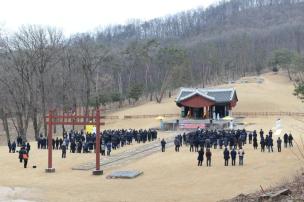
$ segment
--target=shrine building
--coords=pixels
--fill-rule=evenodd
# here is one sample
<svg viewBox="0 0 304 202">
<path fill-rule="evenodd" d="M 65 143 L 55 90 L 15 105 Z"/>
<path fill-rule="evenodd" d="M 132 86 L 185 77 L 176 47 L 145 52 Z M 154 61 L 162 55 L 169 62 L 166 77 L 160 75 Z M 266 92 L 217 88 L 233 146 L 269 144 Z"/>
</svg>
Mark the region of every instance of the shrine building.
<svg viewBox="0 0 304 202">
<path fill-rule="evenodd" d="M 180 92 L 177 97 L 175 101 L 177 106 L 181 108 L 181 118 L 200 119 L 218 119 L 227 116 L 231 115 L 231 111 L 233 107 L 235 107 L 238 100 L 235 88 L 216 88 L 212 89 L 202 88 L 181 88 Z"/>
</svg>

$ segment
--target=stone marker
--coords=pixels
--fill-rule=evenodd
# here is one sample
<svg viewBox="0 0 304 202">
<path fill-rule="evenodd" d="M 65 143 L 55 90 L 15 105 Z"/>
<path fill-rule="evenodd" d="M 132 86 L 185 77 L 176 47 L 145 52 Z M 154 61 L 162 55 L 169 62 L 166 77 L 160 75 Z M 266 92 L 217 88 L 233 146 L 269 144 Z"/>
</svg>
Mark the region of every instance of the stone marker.
<svg viewBox="0 0 304 202">
<path fill-rule="evenodd" d="M 131 171 L 115 171 L 111 173 L 111 174 L 107 176 L 107 179 L 119 179 L 117 178 L 124 179 L 132 179 L 137 177 L 142 174 L 144 173 L 141 171 L 133 170 Z"/>
</svg>

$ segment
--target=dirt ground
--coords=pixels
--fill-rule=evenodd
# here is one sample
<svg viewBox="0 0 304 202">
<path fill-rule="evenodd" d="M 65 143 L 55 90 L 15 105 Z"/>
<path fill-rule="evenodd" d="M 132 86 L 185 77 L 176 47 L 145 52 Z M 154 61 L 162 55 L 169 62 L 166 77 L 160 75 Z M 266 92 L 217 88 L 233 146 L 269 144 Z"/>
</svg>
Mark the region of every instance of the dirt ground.
<svg viewBox="0 0 304 202">
<path fill-rule="evenodd" d="M 260 185 L 266 188 L 288 180 L 304 165 L 294 155 L 298 148 L 283 149 L 281 153 L 273 153 L 254 151 L 251 145 L 245 145 L 245 163 L 243 167 L 224 167 L 222 150 L 213 150 L 212 167 L 206 167 L 204 162 L 204 167 L 196 167 L 197 154 L 188 152 L 188 148 L 183 147 L 179 153 L 174 152 L 173 147 L 164 153 L 160 152 L 122 166 L 106 169 L 103 176 L 92 176 L 90 171 L 75 171 L 70 169 L 74 166 L 90 161 L 94 161 L 95 154 L 68 154 L 66 159 L 60 159 L 60 151 L 53 152 L 55 173 L 47 174 L 43 171 L 47 165 L 47 151 L 36 151 L 36 144 L 32 142 L 32 149 L 30 153 L 29 168 L 23 169 L 17 158 L 17 154 L 8 153 L 7 146 L 0 146 L 0 201 L 16 200 L 39 201 L 76 201 L 143 202 L 165 201 L 163 202 L 180 201 L 215 201 L 233 197 L 241 193 L 249 193 L 259 190 Z M 264 83 L 260 84 L 254 83 L 240 83 L 232 85 L 237 89 L 239 101 L 234 111 L 285 111 L 304 112 L 304 106 L 297 98 L 292 95 L 293 86 L 284 75 L 268 73 L 263 75 Z M 282 118 L 283 132 L 291 132 L 299 143 L 304 130 L 303 119 L 288 117 L 259 117 L 261 118 L 245 118 L 245 122 L 250 124 L 246 128 L 250 130 L 262 128 L 266 131 L 273 128 L 277 118 Z M 180 113 L 174 102 L 174 98 L 166 99 L 162 104 L 150 103 L 112 113 L 121 117 L 125 115 L 167 113 Z M 108 122 L 106 128 L 146 128 L 158 126 L 159 122 L 154 119 L 136 119 L 124 120 L 120 119 Z M 126 170 L 133 169 L 144 171 L 144 175 L 132 180 L 109 180 L 105 177 L 114 170 Z M 116 152 L 121 152 L 133 146 L 129 146 Z M 159 137 L 165 137 L 167 133 L 162 133 Z M 32 165 L 37 165 L 37 169 L 33 169 Z"/>
</svg>

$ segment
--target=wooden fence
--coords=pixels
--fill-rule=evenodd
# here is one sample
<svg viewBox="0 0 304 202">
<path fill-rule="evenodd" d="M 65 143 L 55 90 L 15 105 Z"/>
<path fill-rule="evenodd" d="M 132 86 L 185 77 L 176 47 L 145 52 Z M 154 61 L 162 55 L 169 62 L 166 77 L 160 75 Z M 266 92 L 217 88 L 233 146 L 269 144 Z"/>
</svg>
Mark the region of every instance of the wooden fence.
<svg viewBox="0 0 304 202">
<path fill-rule="evenodd" d="M 299 117 L 304 116 L 304 112 L 233 112 L 233 117 L 260 117 L 275 116 L 279 117 L 284 116 L 288 116 Z M 124 119 L 132 119 L 151 118 L 155 118 L 159 116 L 162 116 L 166 118 L 178 117 L 181 115 L 179 114 L 152 114 L 148 115 L 124 115 Z"/>
<path fill-rule="evenodd" d="M 112 119 L 110 120 L 115 119 L 119 119 L 119 116 L 109 116 L 105 115 L 107 116 L 101 116 L 101 118 L 106 119 Z"/>
<path fill-rule="evenodd" d="M 283 116 L 304 116 L 304 113 L 302 112 L 234 112 L 232 113 L 234 117 L 242 116 L 247 117 L 252 117 L 267 116 L 265 117 L 270 116 L 280 116 L 278 117 Z"/>
<path fill-rule="evenodd" d="M 134 119 L 149 118 L 155 118 L 159 116 L 166 117 L 164 118 L 174 117 L 178 117 L 181 115 L 179 114 L 154 114 L 150 115 L 126 115 L 125 114 L 124 119 Z"/>
</svg>

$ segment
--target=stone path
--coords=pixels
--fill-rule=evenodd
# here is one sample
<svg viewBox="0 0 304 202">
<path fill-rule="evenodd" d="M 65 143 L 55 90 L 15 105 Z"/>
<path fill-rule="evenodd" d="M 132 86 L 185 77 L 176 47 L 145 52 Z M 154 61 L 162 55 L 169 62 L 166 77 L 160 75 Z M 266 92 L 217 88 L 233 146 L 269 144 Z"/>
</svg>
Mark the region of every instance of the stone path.
<svg viewBox="0 0 304 202">
<path fill-rule="evenodd" d="M 157 140 L 150 143 L 147 143 L 143 145 L 136 148 L 133 148 L 124 152 L 108 157 L 101 156 L 101 169 L 105 169 L 106 168 L 120 165 L 125 164 L 129 162 L 134 160 L 139 159 L 157 152 L 161 152 L 160 140 Z M 72 170 L 91 170 L 95 169 L 95 161 L 93 162 L 89 162 L 73 167 Z M 170 147 L 174 145 L 174 139 L 175 135 L 165 139 L 167 143 L 166 148 Z"/>
</svg>

